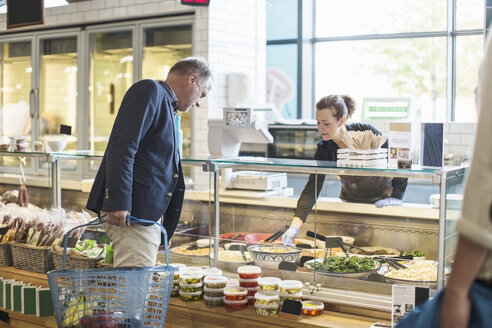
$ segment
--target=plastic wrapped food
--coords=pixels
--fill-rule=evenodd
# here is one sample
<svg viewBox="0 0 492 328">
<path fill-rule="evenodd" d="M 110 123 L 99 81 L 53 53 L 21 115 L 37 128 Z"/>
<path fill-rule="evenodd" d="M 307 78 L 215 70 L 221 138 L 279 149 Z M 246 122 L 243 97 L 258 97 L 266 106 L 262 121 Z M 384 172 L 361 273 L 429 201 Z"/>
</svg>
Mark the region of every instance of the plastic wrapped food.
<svg viewBox="0 0 492 328">
<path fill-rule="evenodd" d="M 204 279 L 204 283 L 206 287 L 211 288 L 222 288 L 226 287 L 227 279 L 226 277 L 219 275 L 212 275 L 210 276 L 206 276 Z"/>
<path fill-rule="evenodd" d="M 275 303 L 278 307 L 279 301 L 279 295 L 277 294 L 268 294 L 260 292 L 257 292 L 255 295 L 256 303 L 260 304 L 261 305 L 275 305 Z"/>
<path fill-rule="evenodd" d="M 252 279 L 244 279 L 240 278 L 238 279 L 240 287 L 258 287 L 258 278 Z"/>
<path fill-rule="evenodd" d="M 279 283 L 280 294 L 297 294 L 302 291 L 301 290 L 303 286 L 302 282 L 297 280 L 284 280 Z"/>
<path fill-rule="evenodd" d="M 180 290 L 179 289 L 179 294 L 180 298 L 184 301 L 195 301 L 200 300 L 202 295 L 202 291 L 192 292 L 187 292 Z"/>
<path fill-rule="evenodd" d="M 205 295 L 209 296 L 210 297 L 223 297 L 224 295 L 224 288 L 210 288 L 206 286 L 203 289 Z"/>
<path fill-rule="evenodd" d="M 245 265 L 247 266 L 242 266 L 238 267 L 237 271 L 239 275 L 239 278 L 246 279 L 256 279 L 260 277 L 261 272 L 261 268 L 257 266 L 249 265 Z"/>
<path fill-rule="evenodd" d="M 222 270 L 221 270 L 217 268 L 206 268 L 208 269 L 203 269 L 202 272 L 204 277 L 211 276 L 222 276 L 223 273 Z"/>
<path fill-rule="evenodd" d="M 261 291 L 268 291 L 273 292 L 278 291 L 278 286 L 281 281 L 281 279 L 274 277 L 262 277 L 258 279 L 258 284 L 260 292 Z"/>
<path fill-rule="evenodd" d="M 303 301 L 302 304 L 302 314 L 308 316 L 316 316 L 321 315 L 324 308 L 324 303 L 317 301 L 312 301 L 308 300 L 310 301 Z"/>
<path fill-rule="evenodd" d="M 224 304 L 223 301 L 223 296 L 215 297 L 204 295 L 204 298 L 203 296 L 206 305 L 209 306 L 221 306 Z"/>
<path fill-rule="evenodd" d="M 248 304 L 248 300 L 246 299 L 244 299 L 236 301 L 228 300 L 228 299 L 224 297 L 223 301 L 227 310 L 232 311 L 244 310 L 247 306 Z"/>
<path fill-rule="evenodd" d="M 277 315 L 278 313 L 279 307 L 278 303 L 276 304 L 267 305 L 263 305 L 258 303 L 255 303 L 254 305 L 256 313 L 263 316 Z"/>
<path fill-rule="evenodd" d="M 223 292 L 226 300 L 233 301 L 246 300 L 247 294 L 247 289 L 242 287 L 226 287 Z"/>
<path fill-rule="evenodd" d="M 203 281 L 203 277 L 202 273 L 196 273 L 192 274 L 186 273 L 187 274 L 184 273 L 180 274 L 180 281 L 185 284 L 195 284 L 200 283 Z"/>
<path fill-rule="evenodd" d="M 185 292 L 194 292 L 201 291 L 202 289 L 203 283 L 201 282 L 193 284 L 186 284 L 182 282 L 184 281 L 180 281 L 179 286 L 180 290 L 181 290 Z"/>
</svg>

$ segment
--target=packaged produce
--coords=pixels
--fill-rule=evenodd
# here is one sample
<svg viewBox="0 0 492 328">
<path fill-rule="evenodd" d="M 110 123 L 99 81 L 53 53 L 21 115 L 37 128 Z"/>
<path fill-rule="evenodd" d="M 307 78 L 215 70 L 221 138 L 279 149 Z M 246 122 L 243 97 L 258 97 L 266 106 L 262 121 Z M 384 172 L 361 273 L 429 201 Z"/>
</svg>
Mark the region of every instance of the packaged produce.
<svg viewBox="0 0 492 328">
<path fill-rule="evenodd" d="M 309 301 L 303 301 L 302 304 L 302 314 L 308 316 L 316 316 L 321 315 L 324 308 L 324 303 L 322 302 L 317 301 L 313 301 L 307 300 Z"/>
<path fill-rule="evenodd" d="M 217 268 L 205 268 L 207 269 L 203 269 L 202 272 L 204 277 L 211 276 L 221 276 L 223 274 L 222 270 L 221 270 Z"/>
<path fill-rule="evenodd" d="M 258 287 L 258 278 L 252 279 L 246 279 L 240 278 L 238 279 L 240 287 Z"/>
<path fill-rule="evenodd" d="M 215 297 L 207 296 L 206 293 L 203 297 L 206 305 L 209 306 L 221 306 L 224 304 L 223 301 L 224 296 Z"/>
<path fill-rule="evenodd" d="M 180 290 L 179 289 L 179 294 L 180 298 L 184 301 L 195 301 L 200 300 L 202 295 L 202 291 L 192 292 L 187 292 Z"/>
<path fill-rule="evenodd" d="M 203 283 L 201 282 L 193 284 L 186 284 L 182 282 L 184 281 L 180 281 L 179 286 L 180 290 L 182 290 L 186 292 L 194 292 L 201 291 L 202 289 Z"/>
<path fill-rule="evenodd" d="M 260 315 L 267 316 L 273 315 L 277 315 L 278 313 L 279 307 L 278 303 L 276 304 L 265 305 L 257 303 L 254 304 L 254 305 L 256 313 Z"/>
<path fill-rule="evenodd" d="M 280 294 L 296 294 L 300 293 L 303 286 L 302 282 L 297 280 L 284 280 L 279 283 Z"/>
<path fill-rule="evenodd" d="M 220 275 L 209 275 L 211 276 L 206 276 L 204 279 L 204 284 L 206 287 L 213 288 L 222 288 L 226 287 L 227 280 L 229 280 L 225 277 Z"/>
<path fill-rule="evenodd" d="M 261 291 L 269 291 L 271 292 L 278 291 L 278 286 L 281 281 L 281 279 L 274 277 L 262 277 L 258 279 L 258 284 L 260 292 Z"/>
<path fill-rule="evenodd" d="M 276 304 L 278 307 L 279 301 L 279 295 L 277 294 L 268 294 L 261 292 L 257 292 L 254 296 L 256 300 L 256 304 L 257 303 L 261 305 L 272 305 Z"/>
<path fill-rule="evenodd" d="M 192 274 L 188 273 L 181 273 L 180 276 L 180 281 L 185 284 L 194 284 L 201 283 L 203 279 L 203 277 L 202 273 L 196 273 Z"/>
<path fill-rule="evenodd" d="M 225 305 L 227 310 L 232 311 L 243 310 L 247 307 L 248 303 L 248 299 L 244 299 L 236 301 L 228 300 L 224 295 L 224 297 L 223 301 Z"/>
<path fill-rule="evenodd" d="M 247 293 L 247 289 L 242 287 L 226 287 L 223 291 L 225 299 L 231 301 L 247 300 L 246 299 Z"/>
<path fill-rule="evenodd" d="M 246 279 L 256 279 L 260 277 L 261 272 L 261 268 L 257 266 L 249 265 L 245 265 L 247 266 L 242 266 L 238 267 L 237 271 L 239 275 L 239 278 Z"/>
<path fill-rule="evenodd" d="M 246 295 L 250 296 L 254 296 L 259 289 L 259 287 L 244 287 L 248 290 L 248 294 Z"/>
<path fill-rule="evenodd" d="M 224 295 L 223 290 L 224 292 L 224 288 L 210 288 L 206 286 L 203 289 L 205 295 L 209 296 L 210 297 L 223 297 Z"/>
</svg>

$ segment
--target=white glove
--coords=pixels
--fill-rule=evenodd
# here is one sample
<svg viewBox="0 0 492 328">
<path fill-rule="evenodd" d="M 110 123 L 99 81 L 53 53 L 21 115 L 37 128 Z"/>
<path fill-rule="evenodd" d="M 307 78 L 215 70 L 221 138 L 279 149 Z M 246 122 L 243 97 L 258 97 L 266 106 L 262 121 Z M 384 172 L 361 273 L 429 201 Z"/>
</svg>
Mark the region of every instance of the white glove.
<svg viewBox="0 0 492 328">
<path fill-rule="evenodd" d="M 299 228 L 296 227 L 291 225 L 288 229 L 282 236 L 282 244 L 286 246 L 293 246 L 294 239 L 297 235 L 299 232 Z"/>
</svg>

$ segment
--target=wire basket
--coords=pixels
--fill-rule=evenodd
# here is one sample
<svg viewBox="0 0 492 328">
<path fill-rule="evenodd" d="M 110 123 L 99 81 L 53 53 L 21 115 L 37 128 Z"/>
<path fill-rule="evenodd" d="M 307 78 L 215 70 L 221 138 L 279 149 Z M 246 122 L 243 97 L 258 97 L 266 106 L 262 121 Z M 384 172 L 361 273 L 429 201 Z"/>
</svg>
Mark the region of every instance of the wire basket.
<svg viewBox="0 0 492 328">
<path fill-rule="evenodd" d="M 164 327 L 165 320 L 174 278 L 174 272 L 178 269 L 168 265 L 167 233 L 161 225 L 152 221 L 140 220 L 129 215 L 127 220 L 158 224 L 164 234 L 166 261 L 167 266 L 129 268 L 77 269 L 65 269 L 55 270 L 48 273 L 48 280 L 58 327 L 122 327 L 134 328 L 145 327 Z M 66 252 L 67 238 L 65 238 L 62 268 L 66 268 Z M 86 225 L 93 225 L 102 223 L 101 217 Z M 71 230 L 83 227 L 79 226 Z M 66 235 L 70 234 L 70 230 Z"/>
</svg>

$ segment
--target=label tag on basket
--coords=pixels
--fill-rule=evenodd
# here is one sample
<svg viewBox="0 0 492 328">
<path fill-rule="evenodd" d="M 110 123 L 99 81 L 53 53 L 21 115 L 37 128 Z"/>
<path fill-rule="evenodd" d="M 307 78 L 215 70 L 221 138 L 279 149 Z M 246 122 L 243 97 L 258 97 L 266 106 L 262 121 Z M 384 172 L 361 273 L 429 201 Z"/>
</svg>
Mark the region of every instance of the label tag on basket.
<svg viewBox="0 0 492 328">
<path fill-rule="evenodd" d="M 283 261 L 279 263 L 278 269 L 280 270 L 291 271 L 296 271 L 297 269 L 297 265 L 293 262 L 289 262 Z"/>
<path fill-rule="evenodd" d="M 298 320 L 301 318 L 302 304 L 300 301 L 288 300 L 284 300 L 283 303 L 279 316 L 283 317 L 284 318 L 294 320 Z"/>
</svg>

